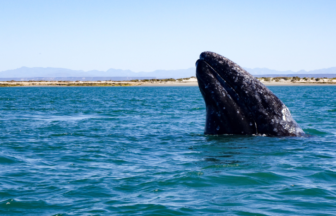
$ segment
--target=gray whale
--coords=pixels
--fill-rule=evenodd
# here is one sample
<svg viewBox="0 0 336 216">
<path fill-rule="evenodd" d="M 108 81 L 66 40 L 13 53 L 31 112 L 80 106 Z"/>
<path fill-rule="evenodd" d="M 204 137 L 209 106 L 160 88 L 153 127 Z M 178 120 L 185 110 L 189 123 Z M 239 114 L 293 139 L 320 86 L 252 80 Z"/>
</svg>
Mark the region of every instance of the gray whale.
<svg viewBox="0 0 336 216">
<path fill-rule="evenodd" d="M 203 96 L 206 106 L 206 115 L 205 134 L 219 135 L 220 134 L 262 135 L 273 136 L 299 136 L 304 134 L 303 130 L 301 129 L 292 117 L 289 110 L 281 100 L 270 91 L 267 87 L 238 65 L 230 60 L 220 55 L 213 52 L 202 52 L 196 63 L 196 74 L 198 81 L 199 88 Z"/>
</svg>

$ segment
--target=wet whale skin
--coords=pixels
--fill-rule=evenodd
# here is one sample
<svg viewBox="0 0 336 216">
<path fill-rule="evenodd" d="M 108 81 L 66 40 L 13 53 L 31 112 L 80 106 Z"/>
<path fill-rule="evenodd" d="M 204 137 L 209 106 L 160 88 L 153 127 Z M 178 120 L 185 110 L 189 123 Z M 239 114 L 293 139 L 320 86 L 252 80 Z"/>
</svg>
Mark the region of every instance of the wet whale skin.
<svg viewBox="0 0 336 216">
<path fill-rule="evenodd" d="M 205 134 L 235 134 L 250 135 L 254 134 L 258 135 L 277 136 L 300 136 L 304 134 L 303 131 L 292 117 L 290 112 L 286 105 L 263 84 L 237 64 L 225 57 L 213 52 L 202 52 L 196 63 L 196 75 L 198 80 L 199 88 L 203 96 L 206 106 L 206 113 Z"/>
</svg>

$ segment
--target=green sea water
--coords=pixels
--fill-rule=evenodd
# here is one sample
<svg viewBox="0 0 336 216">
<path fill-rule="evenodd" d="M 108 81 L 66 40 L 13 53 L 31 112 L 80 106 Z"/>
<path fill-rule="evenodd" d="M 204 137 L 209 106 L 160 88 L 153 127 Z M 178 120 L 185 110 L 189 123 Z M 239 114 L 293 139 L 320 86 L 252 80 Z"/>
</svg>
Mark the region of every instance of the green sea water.
<svg viewBox="0 0 336 216">
<path fill-rule="evenodd" d="M 30 87 L 0 88 L 0 215 L 336 215 L 336 86 L 269 87 L 288 106 L 294 118 L 309 136 L 303 137 L 284 137 L 280 138 L 257 136 L 207 136 L 203 135 L 205 119 L 205 106 L 198 87 Z"/>
</svg>

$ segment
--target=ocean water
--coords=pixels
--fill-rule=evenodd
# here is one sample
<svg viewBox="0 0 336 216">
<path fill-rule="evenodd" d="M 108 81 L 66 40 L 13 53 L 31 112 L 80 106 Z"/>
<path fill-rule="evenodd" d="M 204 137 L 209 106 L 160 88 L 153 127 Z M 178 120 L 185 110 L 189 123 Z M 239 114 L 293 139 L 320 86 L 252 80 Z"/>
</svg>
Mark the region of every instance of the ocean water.
<svg viewBox="0 0 336 216">
<path fill-rule="evenodd" d="M 203 134 L 205 119 L 205 106 L 198 87 L 60 87 L 0 88 L 0 215 L 336 215 L 336 87 L 331 86 L 269 87 L 288 106 L 294 118 L 309 136 L 300 137 L 224 136 L 207 136 Z"/>
</svg>

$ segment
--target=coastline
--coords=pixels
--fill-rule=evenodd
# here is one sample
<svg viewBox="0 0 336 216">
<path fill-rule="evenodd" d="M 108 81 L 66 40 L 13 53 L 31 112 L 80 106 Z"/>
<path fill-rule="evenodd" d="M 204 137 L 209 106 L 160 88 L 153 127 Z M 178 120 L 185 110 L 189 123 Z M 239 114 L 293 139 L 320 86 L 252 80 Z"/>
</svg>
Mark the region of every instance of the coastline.
<svg viewBox="0 0 336 216">
<path fill-rule="evenodd" d="M 275 83 L 271 82 L 262 82 L 264 85 L 269 86 L 336 86 L 336 83 L 296 83 L 283 83 L 279 82 Z M 198 83 L 196 82 L 192 82 L 188 83 L 144 83 L 138 86 L 155 87 L 176 87 L 181 86 L 185 87 L 198 86 Z"/>
<path fill-rule="evenodd" d="M 130 82 L 118 81 L 88 81 L 82 82 L 84 81 L 73 81 L 75 82 L 69 81 L 3 81 L 1 82 L 0 83 L 0 87 L 102 87 L 107 86 L 105 87 L 135 86 L 140 84 L 138 83 Z"/>
<path fill-rule="evenodd" d="M 194 76 L 190 78 L 178 79 L 162 79 L 142 80 L 120 81 L 0 81 L 0 87 L 113 87 L 132 86 L 155 87 L 175 87 L 182 86 L 186 87 L 191 86 L 198 86 L 197 80 Z M 283 77 L 279 78 L 277 77 L 275 78 L 258 78 L 264 85 L 269 86 L 332 86 L 336 85 L 336 79 L 317 79 L 311 78 L 302 79 L 294 77 L 293 78 L 287 77 Z"/>
</svg>

